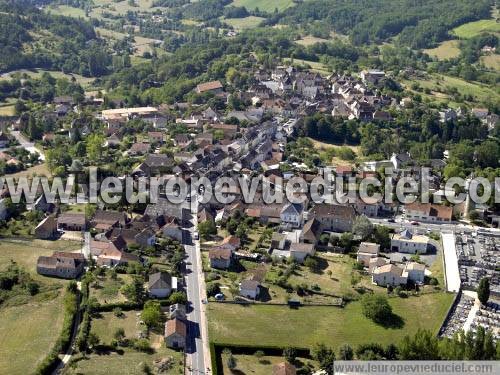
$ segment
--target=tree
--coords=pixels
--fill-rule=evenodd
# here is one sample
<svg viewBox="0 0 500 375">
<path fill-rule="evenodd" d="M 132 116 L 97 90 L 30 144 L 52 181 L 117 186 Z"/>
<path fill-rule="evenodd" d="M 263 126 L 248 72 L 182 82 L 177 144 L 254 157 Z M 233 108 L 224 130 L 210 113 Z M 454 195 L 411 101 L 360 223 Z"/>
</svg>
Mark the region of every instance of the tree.
<svg viewBox="0 0 500 375">
<path fill-rule="evenodd" d="M 297 351 L 295 348 L 291 347 L 286 347 L 283 351 L 283 355 L 286 360 L 287 361 L 292 364 L 296 362 L 295 361 L 297 356 Z"/>
<path fill-rule="evenodd" d="M 385 323 L 392 315 L 392 308 L 389 303 L 387 298 L 382 295 L 377 295 L 365 295 L 362 300 L 362 310 L 364 315 L 368 318 L 372 320 L 377 323 Z"/>
<path fill-rule="evenodd" d="M 439 359 L 439 349 L 438 345 L 439 343 L 437 337 L 429 331 L 419 329 L 414 337 L 405 336 L 399 346 L 400 359 L 405 360 L 435 360 Z"/>
<path fill-rule="evenodd" d="M 235 369 L 237 365 L 235 357 L 233 356 L 231 351 L 230 350 L 226 348 L 225 350 L 224 348 L 223 354 L 227 356 L 227 360 L 226 361 L 227 366 L 230 370 L 234 370 Z"/>
<path fill-rule="evenodd" d="M 125 332 L 123 328 L 119 327 L 121 328 L 117 328 L 114 333 L 114 339 L 120 344 L 122 343 L 126 336 L 125 337 Z"/>
<path fill-rule="evenodd" d="M 383 250 L 384 249 L 389 249 L 391 240 L 390 239 L 390 228 L 387 227 L 382 225 L 376 225 L 374 228 L 374 234 L 373 232 L 374 238 L 376 243 L 380 244 L 380 248 Z"/>
<path fill-rule="evenodd" d="M 321 369 L 327 372 L 328 375 L 333 375 L 333 364 L 335 360 L 335 355 L 334 351 L 330 348 L 326 347 L 326 345 L 322 344 L 317 344 L 313 349 L 313 354 L 312 352 L 313 357 L 319 364 Z"/>
<path fill-rule="evenodd" d="M 482 278 L 479 283 L 477 290 L 478 298 L 480 302 L 484 305 L 486 305 L 490 295 L 490 282 L 488 278 Z"/>
<path fill-rule="evenodd" d="M 344 344 L 340 347 L 339 352 L 339 358 L 342 360 L 352 360 L 354 356 L 354 352 L 352 348 L 349 344 Z"/>
<path fill-rule="evenodd" d="M 311 272 L 317 272 L 318 268 L 318 261 L 312 257 L 307 257 L 307 258 L 304 263 L 305 266 L 308 267 Z"/>
<path fill-rule="evenodd" d="M 105 141 L 103 136 L 99 134 L 92 134 L 87 138 L 86 145 L 86 151 L 90 162 L 94 162 L 98 161 L 101 157 L 103 152 L 104 141 Z"/>
<path fill-rule="evenodd" d="M 144 306 L 143 310 L 141 314 L 141 318 L 149 329 L 154 328 L 159 326 L 162 321 L 163 316 L 160 305 L 157 301 L 147 301 Z"/>
<path fill-rule="evenodd" d="M 211 220 L 207 220 L 203 222 L 198 224 L 198 228 L 199 234 L 204 240 L 208 239 L 211 235 L 215 235 L 217 233 L 217 229 L 214 222 Z"/>
<path fill-rule="evenodd" d="M 94 348 L 100 343 L 100 339 L 99 338 L 95 333 L 91 332 L 92 333 L 89 333 L 87 341 L 89 348 L 95 349 Z"/>
<path fill-rule="evenodd" d="M 355 218 L 353 226 L 353 233 L 358 236 L 363 240 L 367 239 L 368 237 L 372 235 L 373 231 L 374 230 L 373 225 L 369 219 L 365 216 L 363 215 Z"/>
<path fill-rule="evenodd" d="M 352 248 L 353 244 L 353 234 L 349 232 L 345 232 L 347 233 L 343 233 L 340 237 L 340 245 L 348 252 L 350 252 Z"/>
</svg>

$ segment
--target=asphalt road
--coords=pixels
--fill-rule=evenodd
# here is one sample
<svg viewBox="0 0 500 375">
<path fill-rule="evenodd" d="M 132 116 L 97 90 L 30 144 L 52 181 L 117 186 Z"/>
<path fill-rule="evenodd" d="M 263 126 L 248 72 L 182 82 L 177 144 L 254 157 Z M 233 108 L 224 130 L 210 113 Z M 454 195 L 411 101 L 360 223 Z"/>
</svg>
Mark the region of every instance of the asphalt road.
<svg viewBox="0 0 500 375">
<path fill-rule="evenodd" d="M 187 316 L 188 320 L 188 340 L 186 349 L 188 368 L 187 374 L 211 374 L 210 366 L 211 362 L 208 347 L 207 322 L 206 324 L 205 306 L 201 300 L 206 300 L 206 296 L 200 251 L 200 245 L 198 240 L 194 240 L 193 234 L 197 225 L 197 207 L 192 207 L 193 220 L 190 227 L 186 229 L 186 234 L 184 237 L 184 246 L 187 257 L 185 262 L 186 266 L 186 274 L 185 278 L 189 307 Z M 192 206 L 196 206 L 195 202 Z"/>
<path fill-rule="evenodd" d="M 33 154 L 34 153 L 38 154 L 41 160 L 43 161 L 45 160 L 45 156 L 40 150 L 36 148 L 34 143 L 31 142 L 27 139 L 18 131 L 12 131 L 11 133 L 14 137 L 20 143 L 21 147 L 22 147 L 28 151 Z"/>
</svg>

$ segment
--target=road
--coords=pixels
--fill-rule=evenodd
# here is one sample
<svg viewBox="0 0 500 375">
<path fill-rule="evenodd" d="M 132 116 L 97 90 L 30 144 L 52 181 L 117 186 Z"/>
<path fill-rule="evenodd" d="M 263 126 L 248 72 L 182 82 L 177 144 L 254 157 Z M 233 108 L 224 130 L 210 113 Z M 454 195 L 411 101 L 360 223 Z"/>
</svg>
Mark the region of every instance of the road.
<svg viewBox="0 0 500 375">
<path fill-rule="evenodd" d="M 40 159 L 40 160 L 45 161 L 45 155 L 40 150 L 36 148 L 34 143 L 25 138 L 19 131 L 11 131 L 12 136 L 20 143 L 21 147 L 22 147 L 28 151 L 33 154 L 35 153 L 39 155 Z"/>
<path fill-rule="evenodd" d="M 191 226 L 185 229 L 187 233 L 184 237 L 184 247 L 187 255 L 186 262 L 186 275 L 185 279 L 187 291 L 187 295 L 190 307 L 187 317 L 189 322 L 188 329 L 188 341 L 186 350 L 187 356 L 187 374 L 211 374 L 211 364 L 208 339 L 208 330 L 206 316 L 206 305 L 202 303 L 202 300 L 206 301 L 206 291 L 201 259 L 200 244 L 199 240 L 195 240 L 193 234 L 197 227 L 197 203 L 195 198 L 193 204 L 191 204 L 191 210 L 193 218 L 191 222 Z"/>
</svg>

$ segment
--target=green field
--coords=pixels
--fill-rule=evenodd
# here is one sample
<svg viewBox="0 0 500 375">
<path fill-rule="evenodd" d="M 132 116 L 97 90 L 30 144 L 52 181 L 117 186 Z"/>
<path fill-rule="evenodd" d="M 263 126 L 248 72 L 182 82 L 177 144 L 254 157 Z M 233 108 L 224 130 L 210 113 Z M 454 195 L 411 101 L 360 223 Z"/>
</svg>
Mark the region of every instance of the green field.
<svg viewBox="0 0 500 375">
<path fill-rule="evenodd" d="M 460 49 L 458 47 L 458 40 L 452 40 L 446 41 L 441 43 L 438 47 L 431 49 L 427 49 L 423 51 L 431 56 L 435 57 L 440 60 L 444 60 L 453 58 L 458 57 L 460 53 Z"/>
<path fill-rule="evenodd" d="M 267 375 L 272 374 L 273 369 L 273 365 L 286 361 L 283 357 L 271 356 L 265 356 L 258 358 L 252 355 L 242 355 L 234 354 L 233 356 L 236 361 L 236 369 L 232 372 L 227 366 L 227 356 L 222 353 L 222 361 L 223 367 L 222 371 L 223 375 L 243 374 L 262 375 Z M 312 360 L 301 358 L 296 358 L 298 362 L 306 363 L 308 362 L 314 365 L 316 365 Z"/>
<path fill-rule="evenodd" d="M 405 298 L 390 298 L 394 313 L 403 319 L 405 325 L 401 328 L 385 328 L 375 324 L 362 314 L 360 301 L 349 303 L 345 308 L 327 307 L 302 307 L 296 310 L 283 306 L 260 305 L 246 306 L 227 304 L 210 303 L 208 309 L 210 339 L 216 343 L 255 345 L 312 347 L 317 343 L 325 343 L 336 348 L 344 343 L 348 343 L 353 346 L 369 342 L 375 342 L 385 345 L 392 343 L 396 343 L 406 335 L 412 335 L 420 328 L 428 329 L 437 332 L 454 297 L 452 294 L 436 293 Z"/>
<path fill-rule="evenodd" d="M 40 293 L 26 301 L 26 297 L 17 296 L 8 301 L 10 305 L 0 307 L 0 374 L 26 374 L 33 373 L 38 363 L 43 359 L 55 342 L 61 329 L 63 316 L 62 299 L 61 289 L 53 289 L 46 293 Z M 33 276 L 33 278 L 47 286 L 54 286 L 66 284 L 66 280 L 47 278 L 36 274 L 36 262 L 39 255 L 50 255 L 55 250 L 74 250 L 74 244 L 61 241 L 54 242 L 38 240 L 14 243 L 4 240 L 0 240 L 0 269 L 4 268 L 13 260 Z"/>
<path fill-rule="evenodd" d="M 274 12 L 276 8 L 280 11 L 290 7 L 294 5 L 293 0 L 234 0 L 231 5 L 236 6 L 244 6 L 249 10 L 253 10 L 257 8 L 262 11 L 270 12 Z"/>
<path fill-rule="evenodd" d="M 166 373 L 171 374 L 182 374 L 183 370 L 182 353 L 167 349 L 164 343 L 163 336 L 158 334 L 150 334 L 149 340 L 154 353 L 150 354 L 138 352 L 130 348 L 123 348 L 123 353 L 109 352 L 101 355 L 97 354 L 93 354 L 84 359 L 80 356 L 76 356 L 73 364 L 65 370 L 64 374 L 97 374 L 110 375 L 115 374 L 119 375 L 126 374 L 144 374 L 143 365 L 146 364 L 154 370 L 153 361 L 158 359 L 173 358 L 173 367 Z M 141 319 L 136 315 L 141 311 L 129 311 L 124 313 L 124 316 L 119 318 L 112 313 L 102 313 L 100 317 L 93 319 L 91 325 L 91 331 L 97 335 L 100 339 L 101 344 L 109 345 L 113 338 L 114 333 L 117 328 L 124 328 L 126 338 L 130 339 L 137 338 L 137 333 L 144 330 L 144 326 L 137 322 Z"/>
<path fill-rule="evenodd" d="M 453 34 L 460 38 L 465 39 L 471 38 L 485 32 L 500 33 L 500 24 L 494 19 L 488 19 L 486 20 L 481 20 L 464 24 L 452 30 L 452 34 Z"/>
<path fill-rule="evenodd" d="M 33 373 L 38 363 L 42 361 L 54 344 L 61 330 L 63 317 L 62 299 L 62 295 L 48 302 L 38 303 L 32 303 L 19 306 L 4 308 L 0 309 L 0 374 L 21 375 Z"/>
<path fill-rule="evenodd" d="M 65 78 L 69 80 L 73 78 L 85 89 L 86 88 L 91 87 L 94 78 L 84 77 L 80 75 L 71 73 L 72 74 L 67 74 L 60 71 L 53 71 L 41 69 L 35 69 L 31 70 L 23 69 L 12 71 L 1 76 L 0 80 L 5 79 L 9 79 L 13 76 L 16 76 L 26 74 L 31 77 L 36 78 L 40 78 L 43 73 L 47 72 L 56 79 Z"/>
<path fill-rule="evenodd" d="M 251 16 L 243 18 L 224 19 L 223 21 L 228 24 L 239 30 L 257 27 L 264 19 L 265 18 L 260 17 Z"/>
<path fill-rule="evenodd" d="M 436 101 L 447 102 L 451 100 L 451 104 L 453 105 L 452 98 L 445 92 L 451 88 L 455 88 L 461 95 L 470 95 L 474 98 L 473 102 L 481 102 L 491 100 L 495 100 L 500 101 L 500 90 L 491 88 L 483 84 L 475 82 L 468 82 L 458 78 L 439 74 L 435 74 L 426 79 L 415 79 L 411 81 L 403 81 L 406 85 L 410 85 L 415 82 L 419 84 L 422 88 L 426 88 L 430 89 L 432 93 L 427 96 L 431 99 Z M 426 93 L 421 95 L 426 97 Z"/>
<path fill-rule="evenodd" d="M 500 55 L 498 54 L 494 54 L 490 55 L 484 56 L 481 57 L 481 61 L 484 65 L 487 68 L 498 71 L 500 70 Z"/>
<path fill-rule="evenodd" d="M 327 75 L 331 73 L 325 67 L 322 63 L 311 61 L 300 59 L 293 59 L 293 63 L 290 58 L 284 58 L 283 61 L 286 62 L 301 65 L 303 65 L 310 68 L 310 71 L 319 73 L 323 75 Z"/>
</svg>

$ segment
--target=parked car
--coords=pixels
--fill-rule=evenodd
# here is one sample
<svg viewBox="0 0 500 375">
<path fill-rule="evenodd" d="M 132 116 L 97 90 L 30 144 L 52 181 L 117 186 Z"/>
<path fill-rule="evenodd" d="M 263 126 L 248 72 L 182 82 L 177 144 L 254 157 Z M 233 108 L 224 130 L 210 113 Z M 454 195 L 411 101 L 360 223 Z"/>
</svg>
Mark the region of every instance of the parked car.
<svg viewBox="0 0 500 375">
<path fill-rule="evenodd" d="M 420 223 L 416 221 L 411 221 L 410 224 L 416 226 L 420 225 Z"/>
<path fill-rule="evenodd" d="M 226 298 L 225 297 L 223 293 L 219 293 L 214 296 L 217 301 L 222 301 Z"/>
</svg>

